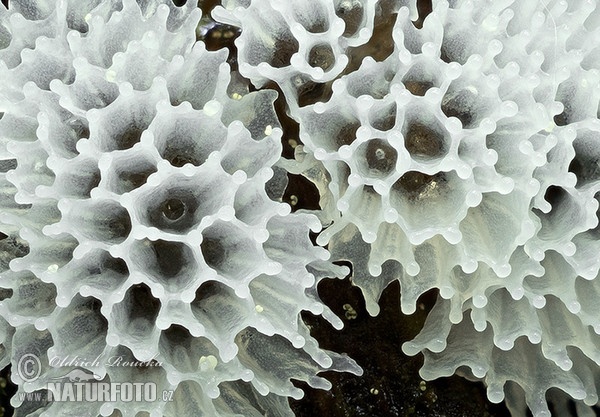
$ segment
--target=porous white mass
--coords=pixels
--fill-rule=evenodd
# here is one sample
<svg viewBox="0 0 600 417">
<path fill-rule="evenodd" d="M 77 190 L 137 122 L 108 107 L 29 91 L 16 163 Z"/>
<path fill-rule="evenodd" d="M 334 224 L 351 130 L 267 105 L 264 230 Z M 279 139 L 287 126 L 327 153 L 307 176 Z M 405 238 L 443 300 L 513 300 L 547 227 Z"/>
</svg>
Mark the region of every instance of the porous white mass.
<svg viewBox="0 0 600 417">
<path fill-rule="evenodd" d="M 8 10 L 0 6 L 0 233 L 0 367 L 11 363 L 19 393 L 40 391 L 76 368 L 107 382 L 155 382 L 159 390 L 174 391 L 173 402 L 23 402 L 15 395 L 16 415 L 230 416 L 293 415 L 286 400 L 302 394 L 290 381 L 291 377 L 325 389 L 329 384 L 316 373 L 327 368 L 361 373 L 355 363 L 343 356 L 320 350 L 299 315 L 301 309 L 323 315 L 339 329 L 341 322 L 316 298 L 315 283 L 325 277 L 344 276 L 347 269 L 331 264 L 327 250 L 312 245 L 308 233 L 328 226 L 316 239 L 338 259 L 352 262 L 353 282 L 362 289 L 370 314 L 378 314 L 380 293 L 394 280 L 400 281 L 402 312 L 414 313 L 420 295 L 435 288 L 440 295 L 420 334 L 402 347 L 404 353 L 426 355 L 421 374 L 426 380 L 458 373 L 485 383 L 491 401 L 505 401 L 514 416 L 550 416 L 549 401 L 556 416 L 593 416 L 600 381 L 600 6 L 595 0 L 436 0 L 421 29 L 416 27 L 414 0 L 224 0 L 213 17 L 242 30 L 236 42 L 239 72 L 261 90 L 250 93 L 240 76 L 231 77 L 226 51 L 209 52 L 195 34 L 201 14 L 194 0 L 177 7 L 169 0 L 15 0 Z M 321 209 L 318 213 L 290 213 L 290 207 L 276 201 L 286 183 L 276 165 L 309 178 L 319 188 Z M 282 132 L 273 107 L 276 86 L 285 97 L 288 114 L 299 123 L 301 142 L 294 161 L 280 161 Z M 41 358 L 40 376 L 31 382 L 18 373 L 21 358 L 29 353 Z M 97 363 L 58 367 L 54 358 L 99 359 Z M 145 367 L 107 366 L 114 357 L 151 363 Z M 382 21 L 394 24 L 388 37 L 382 27 Z"/>
<path fill-rule="evenodd" d="M 299 316 L 301 309 L 326 316 L 338 329 L 342 323 L 316 298 L 315 283 L 325 277 L 345 276 L 346 268 L 330 264 L 327 250 L 312 245 L 308 232 L 322 229 L 318 218 L 311 214 L 290 214 L 290 206 L 276 201 L 284 182 L 274 177 L 274 166 L 281 156 L 281 131 L 273 107 L 275 91 L 250 92 L 231 83 L 226 50 L 210 52 L 195 37 L 201 14 L 195 0 L 176 6 L 169 0 L 14 0 L 8 9 L 0 5 L 0 223 L 2 256 L 0 263 L 1 366 L 12 364 L 12 378 L 20 390 L 12 400 L 17 416 L 196 416 L 291 416 L 287 397 L 299 398 L 303 393 L 289 379 L 304 380 L 314 387 L 327 388 L 331 385 L 316 373 L 325 369 L 361 372 L 352 359 L 320 349 Z M 47 401 L 46 388 L 77 368 L 103 382 L 155 383 L 159 393 L 173 391 L 172 401 Z M 20 358 L 35 354 L 40 360 L 39 376 L 32 380 L 22 373 Z M 109 366 L 115 357 L 127 362 L 150 361 L 148 366 Z M 41 401 L 22 400 L 24 392 L 42 392 Z"/>
<path fill-rule="evenodd" d="M 495 403 L 505 399 L 514 416 L 525 416 L 528 407 L 536 417 L 549 416 L 547 400 L 553 403 L 556 416 L 573 415 L 566 398 L 574 398 L 577 416 L 594 416 L 591 406 L 597 404 L 600 379 L 600 230 L 599 226 L 600 176 L 600 7 L 596 1 L 436 0 L 421 29 L 412 24 L 414 5 L 401 2 L 340 1 L 296 2 L 311 9 L 297 17 L 290 2 L 251 0 L 220 10 L 216 17 L 241 27 L 239 66 L 241 73 L 259 84 L 273 79 L 286 95 L 290 114 L 299 123 L 302 146 L 297 148 L 296 162 L 287 164 L 288 169 L 312 179 L 321 193 L 321 220 L 330 226 L 319 235 L 317 243 L 328 246 L 335 260 L 351 260 L 354 283 L 362 289 L 370 313 L 377 314 L 380 294 L 393 280 L 400 280 L 402 311 L 413 313 L 419 296 L 435 287 L 440 297 L 420 335 L 402 347 L 407 354 L 426 354 L 421 375 L 428 380 L 458 372 L 486 383 L 489 398 Z M 397 10 L 390 55 L 378 60 L 367 56 L 358 69 L 343 66 L 358 44 L 368 42 L 373 26 L 373 8 Z M 342 8 L 351 6 L 363 9 L 355 31 L 364 35 L 346 37 L 335 32 Z M 308 104 L 299 103 L 297 86 L 323 91 L 331 85 L 331 96 L 321 95 Z M 325 60 L 332 73 L 310 61 L 322 41 L 333 54 Z M 273 10 L 270 19 L 261 20 L 256 8 Z M 391 41 L 375 34 L 374 44 Z"/>
</svg>

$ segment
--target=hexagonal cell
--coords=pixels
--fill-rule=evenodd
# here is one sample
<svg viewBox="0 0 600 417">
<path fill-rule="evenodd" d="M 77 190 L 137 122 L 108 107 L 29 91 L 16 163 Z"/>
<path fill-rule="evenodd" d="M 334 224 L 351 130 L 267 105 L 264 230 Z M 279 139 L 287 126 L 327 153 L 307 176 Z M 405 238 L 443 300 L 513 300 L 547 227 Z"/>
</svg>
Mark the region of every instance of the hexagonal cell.
<svg viewBox="0 0 600 417">
<path fill-rule="evenodd" d="M 245 27 L 241 38 L 246 42 L 246 51 L 242 51 L 242 59 L 253 66 L 257 66 L 261 63 L 265 62 L 276 68 L 281 68 L 289 66 L 292 55 L 299 50 L 299 44 L 289 28 L 288 24 L 283 18 L 279 12 L 263 9 L 255 11 L 253 18 L 254 23 Z M 271 28 L 268 32 L 263 28 Z"/>
<path fill-rule="evenodd" d="M 328 102 L 332 95 L 332 82 L 322 83 L 318 83 L 313 81 L 308 77 L 299 74 L 292 78 L 292 84 L 296 91 L 295 92 L 297 98 L 298 106 L 302 107 L 320 102 Z"/>
<path fill-rule="evenodd" d="M 600 180 L 600 132 L 585 129 L 579 131 L 576 138 L 573 142 L 573 146 L 575 151 L 575 156 L 569 166 L 569 172 L 574 173 L 577 177 L 577 188 L 581 187 L 596 181 Z"/>
<path fill-rule="evenodd" d="M 181 167 L 188 163 L 197 166 L 203 165 L 211 152 L 221 149 L 227 137 L 227 131 L 220 121 L 210 117 L 201 111 L 187 111 L 175 108 L 167 108 L 166 110 L 160 109 L 152 125 L 152 130 L 154 134 L 154 143 L 160 155 L 176 167 Z"/>
<path fill-rule="evenodd" d="M 437 66 L 435 66 L 428 62 L 423 62 L 421 61 L 411 67 L 403 77 L 402 82 L 408 91 L 409 90 L 413 95 L 420 96 L 424 96 L 429 89 L 440 84 L 438 74 L 439 70 Z"/>
<path fill-rule="evenodd" d="M 77 294 L 69 305 L 59 313 L 55 322 L 57 326 L 53 332 L 56 336 L 56 347 L 63 356 L 69 353 L 75 353 L 85 358 L 94 358 L 101 354 L 106 346 L 106 337 L 108 326 L 108 321 L 102 314 L 100 310 L 102 305 L 101 301 L 92 297 L 83 297 Z"/>
<path fill-rule="evenodd" d="M 184 234 L 197 227 L 204 217 L 215 214 L 222 208 L 228 206 L 232 207 L 236 189 L 232 183 L 229 176 L 216 170 L 206 173 L 199 173 L 191 177 L 179 174 L 172 175 L 163 183 L 155 188 L 146 190 L 138 197 L 137 210 L 142 224 L 155 227 L 163 231 L 180 234 Z"/>
<path fill-rule="evenodd" d="M 376 102 L 374 106 L 370 109 L 369 118 L 371 126 L 376 129 L 382 131 L 388 131 L 394 128 L 396 124 L 397 110 L 397 104 L 394 102 L 388 103 L 384 103 Z"/>
<path fill-rule="evenodd" d="M 232 224 L 219 221 L 207 228 L 202 232 L 203 238 L 201 249 L 205 262 L 222 276 L 236 281 L 245 279 L 254 274 L 254 271 L 261 266 L 264 261 L 264 253 L 258 249 L 256 241 L 243 230 Z"/>
<path fill-rule="evenodd" d="M 140 187 L 146 183 L 148 177 L 153 173 L 157 171 L 156 163 L 153 158 L 146 156 L 140 152 L 133 152 L 116 155 L 110 168 L 103 179 L 103 184 L 109 190 L 118 194 L 124 194 Z"/>
<path fill-rule="evenodd" d="M 413 230 L 422 230 L 453 222 L 454 213 L 465 207 L 466 186 L 454 171 L 446 172 L 441 172 L 431 175 L 416 171 L 409 171 L 402 176 L 392 187 L 390 194 L 390 200 L 392 204 Z"/>
<path fill-rule="evenodd" d="M 175 367 L 179 372 L 186 373 L 197 372 L 200 365 L 200 358 L 211 356 L 218 357 L 218 351 L 212 343 L 204 337 L 194 338 L 185 327 L 178 325 L 172 325 L 166 330 L 162 331 L 159 340 L 159 350 L 169 364 Z"/>
<path fill-rule="evenodd" d="M 444 128 L 433 116 L 429 117 L 426 113 L 421 116 L 407 118 L 407 122 L 402 126 L 402 133 L 404 137 L 404 143 L 405 147 L 415 161 L 426 163 L 429 162 L 434 162 L 442 158 L 448 153 L 450 146 L 450 140 L 447 132 Z"/>
<path fill-rule="evenodd" d="M 275 68 L 281 68 L 289 66 L 291 61 L 291 57 L 298 51 L 299 47 L 298 41 L 296 39 L 290 31 L 285 30 L 278 34 L 278 35 L 271 51 L 272 55 L 268 62 Z"/>
<path fill-rule="evenodd" d="M 107 132 L 101 141 L 101 146 L 103 151 L 123 150 L 131 148 L 140 141 L 142 133 L 146 130 L 151 120 L 151 116 L 146 115 L 146 117 L 140 120 L 133 115 L 120 113 L 127 118 L 120 123 L 111 124 L 107 123 L 105 124 L 109 126 L 105 128 Z"/>
<path fill-rule="evenodd" d="M 370 96 L 378 100 L 383 99 L 390 94 L 390 84 L 396 74 L 392 71 L 387 71 L 384 62 L 377 62 L 373 67 L 367 70 L 356 71 L 347 75 L 342 79 L 345 81 L 348 94 L 355 98 L 365 95 Z"/>
<path fill-rule="evenodd" d="M 355 153 L 355 159 L 358 163 L 358 169 L 361 176 L 371 178 L 384 179 L 396 172 L 396 164 L 398 155 L 396 149 L 391 146 L 387 140 L 383 139 L 371 139 L 361 144 L 357 149 Z"/>
<path fill-rule="evenodd" d="M 313 114 L 311 120 L 306 122 L 305 126 L 307 131 L 310 133 L 312 142 L 315 146 L 320 147 L 330 152 L 336 152 L 341 146 L 352 144 L 356 138 L 356 132 L 361 125 L 360 121 L 353 116 L 340 113 L 336 109 L 319 114 Z"/>
<path fill-rule="evenodd" d="M 335 55 L 331 45 L 326 43 L 322 43 L 313 46 L 310 50 L 308 56 L 307 61 L 309 65 L 315 68 L 318 67 L 322 69 L 326 72 L 335 65 Z"/>
<path fill-rule="evenodd" d="M 191 287 L 194 283 L 198 272 L 198 265 L 191 248 L 185 244 L 181 242 L 166 241 L 161 239 L 154 241 L 144 239 L 133 244 L 131 249 L 132 259 L 138 269 L 145 273 L 145 275 L 155 282 L 161 284 L 167 291 L 178 292 Z"/>
<path fill-rule="evenodd" d="M 117 244 L 123 242 L 128 236 L 131 231 L 132 225 L 128 211 L 117 202 L 110 200 L 99 201 L 97 200 L 85 200 L 75 205 L 69 209 L 68 213 L 63 213 L 63 223 L 73 222 L 77 229 L 76 231 L 91 240 L 112 244 Z"/>
<path fill-rule="evenodd" d="M 136 92 L 123 94 L 107 107 L 103 109 L 95 110 L 87 117 L 90 121 L 90 138 L 99 149 L 106 152 L 129 149 L 140 141 L 142 133 L 148 128 L 156 113 L 156 101 L 160 93 L 152 89 L 142 92 Z"/>
<path fill-rule="evenodd" d="M 394 185 L 395 190 L 397 190 L 399 195 L 404 196 L 402 200 L 415 202 L 432 197 L 437 197 L 440 190 L 438 186 L 446 184 L 446 173 L 441 172 L 431 175 L 416 171 L 409 171 L 402 176 Z"/>
<path fill-rule="evenodd" d="M 126 262 L 122 259 L 112 257 L 108 251 L 97 249 L 87 253 L 85 257 L 77 262 L 72 263 L 73 268 L 68 271 L 64 271 L 65 276 L 68 280 L 64 284 L 79 288 L 85 285 L 94 289 L 94 291 L 107 292 L 114 291 L 126 281 L 129 275 L 129 270 Z"/>
<path fill-rule="evenodd" d="M 214 281 L 207 281 L 201 285 L 196 292 L 196 296 L 194 300 L 191 304 L 192 313 L 196 318 L 207 330 L 211 338 L 224 339 L 230 343 L 233 337 L 245 324 L 248 313 L 248 309 L 244 300 L 237 297 L 233 289 L 220 282 Z"/>
<path fill-rule="evenodd" d="M 124 339 L 140 341 L 146 340 L 150 334 L 154 332 L 156 328 L 155 322 L 160 309 L 160 301 L 153 297 L 149 287 L 145 284 L 137 284 L 128 289 L 123 301 L 113 306 L 110 323 L 115 327 L 116 333 L 120 339 Z"/>
<path fill-rule="evenodd" d="M 448 117 L 454 117 L 459 118 L 464 129 L 474 128 L 478 126 L 481 120 L 487 112 L 488 108 L 479 95 L 478 90 L 474 87 L 469 87 L 458 90 L 453 89 L 452 85 L 443 98 L 441 107 L 444 114 Z"/>
<path fill-rule="evenodd" d="M 295 19 L 299 23 L 310 33 L 321 33 L 326 32 L 329 28 L 328 11 L 321 2 L 307 2 L 301 1 L 299 2 L 295 2 L 291 8 Z"/>
<path fill-rule="evenodd" d="M 86 198 L 90 197 L 91 190 L 99 185 L 101 177 L 97 162 L 91 159 L 78 158 L 77 160 L 67 161 L 68 167 L 56 173 L 57 177 L 54 187 L 57 193 L 64 197 Z"/>
<path fill-rule="evenodd" d="M 335 5 L 335 14 L 345 22 L 345 29 L 343 35 L 345 37 L 350 37 L 356 34 L 363 24 L 364 18 L 364 8 L 363 3 L 359 0 L 336 0 Z"/>
</svg>

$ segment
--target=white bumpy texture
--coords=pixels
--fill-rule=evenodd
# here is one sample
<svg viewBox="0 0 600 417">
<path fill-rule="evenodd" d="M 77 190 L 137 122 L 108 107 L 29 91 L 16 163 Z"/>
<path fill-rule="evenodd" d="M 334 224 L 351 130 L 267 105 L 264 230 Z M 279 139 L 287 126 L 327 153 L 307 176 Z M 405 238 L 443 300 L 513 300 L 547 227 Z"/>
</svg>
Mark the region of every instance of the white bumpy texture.
<svg viewBox="0 0 600 417">
<path fill-rule="evenodd" d="M 353 282 L 363 290 L 370 313 L 378 314 L 378 298 L 390 282 L 400 280 L 402 311 L 413 313 L 419 296 L 431 288 L 439 289 L 439 299 L 419 336 L 402 347 L 408 355 L 426 354 L 421 375 L 427 379 L 459 373 L 486 382 L 489 399 L 496 403 L 504 399 L 514 416 L 525 416 L 528 407 L 536 417 L 550 416 L 547 400 L 553 403 L 556 417 L 573 415 L 566 399 L 574 399 L 577 416 L 592 416 L 600 385 L 600 119 L 600 6 L 596 1 L 436 0 L 421 30 L 409 20 L 415 10 L 398 3 L 391 55 L 379 61 L 367 57 L 356 71 L 344 71 L 344 46 L 367 41 L 367 36 L 339 37 L 335 9 L 340 4 L 360 4 L 364 8 L 363 31 L 370 36 L 373 2 L 346 1 L 292 2 L 248 0 L 227 14 L 220 10 L 216 17 L 233 24 L 235 15 L 244 31 L 238 43 L 241 74 L 257 82 L 274 79 L 286 94 L 291 116 L 299 122 L 302 144 L 288 169 L 312 179 L 321 192 L 322 221 L 331 225 L 318 236 L 318 244 L 328 244 L 334 260 L 346 259 L 353 263 Z M 333 82 L 331 99 L 302 107 L 289 83 L 297 73 L 318 84 L 343 74 Z M 318 41 L 329 45 L 332 76 L 305 63 Z M 292 3 L 310 7 L 310 13 L 294 16 Z M 273 16 L 262 21 L 254 10 L 271 7 Z M 316 24 L 320 37 L 305 33 Z M 276 42 L 280 33 L 286 46 Z M 270 42 L 262 33 L 276 36 Z M 293 56 L 288 48 L 298 45 Z"/>
<path fill-rule="evenodd" d="M 273 108 L 274 91 L 227 95 L 230 78 L 226 51 L 210 52 L 194 36 L 201 14 L 192 0 L 177 8 L 170 0 L 37 0 L 14 0 L 8 10 L 0 5 L 0 229 L 7 237 L 1 241 L 0 274 L 1 367 L 11 363 L 19 393 L 40 391 L 76 368 L 105 382 L 156 383 L 158 390 L 174 390 L 172 402 L 31 402 L 13 398 L 17 416 L 291 416 L 287 398 L 303 395 L 289 379 L 306 380 L 312 387 L 329 388 L 329 382 L 315 375 L 325 369 L 362 372 L 351 359 L 319 349 L 299 315 L 301 309 L 324 315 L 338 328 L 342 323 L 317 299 L 314 284 L 324 277 L 344 276 L 346 269 L 327 262 L 328 252 L 312 245 L 308 233 L 322 228 L 316 215 L 290 213 L 290 207 L 268 197 L 277 193 L 273 167 L 281 155 L 281 134 Z M 40 377 L 30 382 L 18 373 L 20 357 L 34 353 L 41 361 Z M 115 356 L 127 361 L 151 361 L 147 367 L 107 366 Z M 55 359 L 79 359 L 65 367 Z"/>
<path fill-rule="evenodd" d="M 368 43 L 373 34 L 375 21 L 396 10 L 402 5 L 409 4 L 414 11 L 415 0 L 315 0 L 223 0 L 223 5 L 216 8 L 212 14 L 218 21 L 241 27 L 242 34 L 236 41 L 240 72 L 259 87 L 275 80 L 284 93 L 292 109 L 297 107 L 298 96 L 315 89 L 319 84 L 333 80 L 345 70 L 356 49 Z"/>
</svg>

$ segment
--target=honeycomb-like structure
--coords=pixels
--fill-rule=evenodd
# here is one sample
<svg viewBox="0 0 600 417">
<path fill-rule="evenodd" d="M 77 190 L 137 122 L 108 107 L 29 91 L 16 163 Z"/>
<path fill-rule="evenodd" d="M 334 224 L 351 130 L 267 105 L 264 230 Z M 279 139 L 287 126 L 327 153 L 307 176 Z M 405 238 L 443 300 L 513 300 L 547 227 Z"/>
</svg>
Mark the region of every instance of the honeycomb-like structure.
<svg viewBox="0 0 600 417">
<path fill-rule="evenodd" d="M 330 99 L 290 111 L 299 123 L 302 144 L 287 169 L 310 178 L 321 191 L 322 221 L 330 226 L 319 235 L 317 243 L 328 246 L 334 259 L 352 261 L 354 283 L 362 289 L 370 314 L 379 313 L 378 298 L 391 281 L 400 280 L 402 311 L 413 314 L 420 295 L 435 287 L 440 297 L 422 332 L 402 349 L 411 356 L 423 351 L 426 359 L 421 375 L 428 380 L 458 372 L 487 383 L 488 396 L 494 403 L 505 399 L 514 416 L 525 416 L 528 406 L 536 417 L 549 416 L 548 399 L 559 416 L 572 415 L 565 398 L 576 399 L 577 416 L 594 415 L 590 406 L 598 403 L 600 327 L 596 297 L 600 289 L 599 178 L 600 116 L 599 10 L 595 1 L 502 2 L 438 0 L 420 30 L 411 22 L 409 8 L 399 8 L 393 32 L 394 50 L 384 61 L 366 57 L 358 69 L 334 80 Z M 295 98 L 287 98 L 293 110 Z"/>
<path fill-rule="evenodd" d="M 275 81 L 285 94 L 291 107 L 295 108 L 302 105 L 302 96 L 318 96 L 323 93 L 326 84 L 336 78 L 345 71 L 349 63 L 372 38 L 375 22 L 406 4 L 415 5 L 415 0 L 318 0 L 314 1 L 298 0 L 226 0 L 213 11 L 214 18 L 221 22 L 240 27 L 242 33 L 236 41 L 240 73 L 259 87 Z"/>
<path fill-rule="evenodd" d="M 321 350 L 298 315 L 303 310 L 325 315 L 338 329 L 342 322 L 320 303 L 313 288 L 319 279 L 345 275 L 347 269 L 328 263 L 329 252 L 312 244 L 308 232 L 322 229 L 316 215 L 290 213 L 290 206 L 276 201 L 281 188 L 272 168 L 281 155 L 281 132 L 273 109 L 274 91 L 227 95 L 230 78 L 226 51 L 209 52 L 194 36 L 201 14 L 192 0 L 179 7 L 169 1 L 18 1 L 0 9 L 0 222 L 2 256 L 0 260 L 1 366 L 12 363 L 12 377 L 20 391 L 12 400 L 17 416 L 193 416 L 291 416 L 287 397 L 301 398 L 302 391 L 290 383 L 292 378 L 325 389 L 331 385 L 316 373 L 324 369 L 362 372 L 350 358 Z M 172 401 L 55 402 L 22 400 L 21 392 L 46 392 L 48 384 L 77 369 L 104 382 L 155 383 L 159 392 L 174 391 Z M 20 358 L 30 353 L 40 358 L 39 378 L 31 381 L 19 373 Z M 147 366 L 108 366 L 116 356 L 125 362 L 148 362 Z M 79 358 L 78 362 L 60 366 L 55 358 Z"/>
</svg>

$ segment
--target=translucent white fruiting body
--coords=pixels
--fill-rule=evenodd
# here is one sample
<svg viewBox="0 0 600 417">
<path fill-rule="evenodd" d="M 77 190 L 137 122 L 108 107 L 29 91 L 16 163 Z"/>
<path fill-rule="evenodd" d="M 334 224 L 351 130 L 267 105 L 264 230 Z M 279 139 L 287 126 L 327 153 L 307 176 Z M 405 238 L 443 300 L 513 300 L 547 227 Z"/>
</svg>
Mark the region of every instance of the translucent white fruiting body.
<svg viewBox="0 0 600 417">
<path fill-rule="evenodd" d="M 240 73 L 251 80 L 255 85 L 262 86 L 274 80 L 285 93 L 291 107 L 297 107 L 299 96 L 312 90 L 318 91 L 322 84 L 335 79 L 345 70 L 354 50 L 369 42 L 372 36 L 376 17 L 394 11 L 401 5 L 408 4 L 415 5 L 415 0 L 318 0 L 314 1 L 298 0 L 227 0 L 213 11 L 214 19 L 242 28 L 241 35 L 236 41 Z"/>
<path fill-rule="evenodd" d="M 432 379 L 459 371 L 487 384 L 489 398 L 496 403 L 505 398 L 514 416 L 524 416 L 528 406 L 536 417 L 549 415 L 545 392 L 560 416 L 570 414 L 564 401 L 571 396 L 581 417 L 591 414 L 590 406 L 598 403 L 600 327 L 596 297 L 600 288 L 600 240 L 599 229 L 600 175 L 598 160 L 600 145 L 600 57 L 596 40 L 600 34 L 598 8 L 593 1 L 505 2 L 438 0 L 420 30 L 409 19 L 409 9 L 400 7 L 393 32 L 395 50 L 382 62 L 366 57 L 359 69 L 335 80 L 328 100 L 297 109 L 294 96 L 288 98 L 291 114 L 299 123 L 302 144 L 288 170 L 310 178 L 321 191 L 322 222 L 331 225 L 318 236 L 318 244 L 327 244 L 334 258 L 353 262 L 353 282 L 363 290 L 369 312 L 378 314 L 378 298 L 391 281 L 400 280 L 402 311 L 414 313 L 418 297 L 431 288 L 439 288 L 440 298 L 421 333 L 402 349 L 411 356 L 423 351 L 426 358 L 421 376 Z"/>
<path fill-rule="evenodd" d="M 321 350 L 298 315 L 302 309 L 326 316 L 337 328 L 342 322 L 320 303 L 313 288 L 318 279 L 345 275 L 345 269 L 329 263 L 327 250 L 313 246 L 307 233 L 321 230 L 316 215 L 290 213 L 290 207 L 270 199 L 265 187 L 281 154 L 281 134 L 273 107 L 275 92 L 253 92 L 235 100 L 228 97 L 229 70 L 226 51 L 210 52 L 194 36 L 201 13 L 192 0 L 177 8 L 171 1 L 45 1 L 12 1 L 10 11 L 0 6 L 0 184 L 0 230 L 8 236 L 0 242 L 7 255 L 0 260 L 1 366 L 11 361 L 20 393 L 46 389 L 48 384 L 76 368 L 105 382 L 156 383 L 158 391 L 174 390 L 173 402 L 86 402 L 22 403 L 17 394 L 11 401 L 21 415 L 175 416 L 180 415 L 292 415 L 286 398 L 303 395 L 289 379 L 305 380 L 314 387 L 329 388 L 329 383 L 315 374 L 324 369 L 362 372 L 351 359 Z M 34 381 L 26 381 L 17 371 L 20 356 L 33 353 L 41 359 L 41 375 Z M 109 366 L 114 356 L 126 361 L 158 361 L 160 366 L 139 367 Z M 93 364 L 58 365 L 54 358 L 97 359 Z"/>
</svg>

